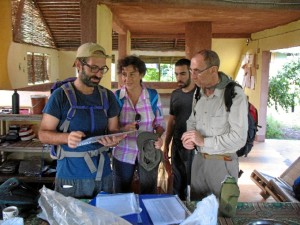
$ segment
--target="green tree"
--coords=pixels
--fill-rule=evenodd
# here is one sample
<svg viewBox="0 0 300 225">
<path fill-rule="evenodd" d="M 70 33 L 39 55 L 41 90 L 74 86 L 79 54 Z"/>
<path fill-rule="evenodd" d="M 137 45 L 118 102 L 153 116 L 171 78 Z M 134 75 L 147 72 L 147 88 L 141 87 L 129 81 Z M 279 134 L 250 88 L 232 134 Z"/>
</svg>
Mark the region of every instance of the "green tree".
<svg viewBox="0 0 300 225">
<path fill-rule="evenodd" d="M 152 81 L 157 82 L 164 81 L 162 82 L 170 81 L 174 81 L 174 64 L 156 64 L 156 67 L 149 67 L 147 65 L 147 70 L 146 74 L 143 79 L 144 81 L 148 81 L 148 82 Z M 159 73 L 160 71 L 160 75 Z"/>
<path fill-rule="evenodd" d="M 300 103 L 300 59 L 299 57 L 284 65 L 282 69 L 278 73 L 277 75 L 270 79 L 269 88 L 269 94 L 268 105 L 270 106 L 275 105 L 275 109 L 278 110 L 278 106 L 281 106 L 284 110 L 288 111 L 289 107 L 293 110 L 296 105 Z"/>
<path fill-rule="evenodd" d="M 175 80 L 174 76 L 175 78 L 174 71 L 174 64 L 160 64 L 161 78 L 160 80 L 163 81 L 173 81 Z"/>
<path fill-rule="evenodd" d="M 154 68 L 147 68 L 147 70 L 146 74 L 143 79 L 145 81 L 159 81 L 159 73 L 158 69 Z"/>
</svg>

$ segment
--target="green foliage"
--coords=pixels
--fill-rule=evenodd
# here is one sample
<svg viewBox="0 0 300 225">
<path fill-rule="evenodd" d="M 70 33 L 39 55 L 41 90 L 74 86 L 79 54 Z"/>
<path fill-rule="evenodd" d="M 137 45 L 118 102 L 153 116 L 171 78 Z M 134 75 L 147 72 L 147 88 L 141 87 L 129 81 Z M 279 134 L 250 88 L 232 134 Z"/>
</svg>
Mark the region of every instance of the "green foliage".
<svg viewBox="0 0 300 225">
<path fill-rule="evenodd" d="M 147 68 L 147 70 L 146 74 L 143 79 L 145 81 L 159 81 L 159 73 L 158 69 L 154 68 Z"/>
<path fill-rule="evenodd" d="M 160 64 L 161 75 L 161 79 L 159 80 L 164 81 L 173 81 L 177 79 L 175 79 L 174 64 Z"/>
<path fill-rule="evenodd" d="M 147 66 L 147 70 L 146 74 L 143 79 L 145 81 L 159 81 L 170 82 L 175 80 L 174 69 L 174 64 L 156 64 L 157 66 L 160 65 L 160 68 L 152 68 L 154 67 Z M 160 69 L 160 73 L 159 74 L 159 69 Z"/>
<path fill-rule="evenodd" d="M 283 137 L 283 133 L 281 129 L 282 128 L 280 123 L 271 116 L 268 116 L 267 119 L 266 136 L 267 139 L 282 139 Z"/>
<path fill-rule="evenodd" d="M 269 88 L 269 93 L 268 106 L 275 105 L 275 109 L 278 110 L 278 106 L 281 106 L 284 110 L 288 111 L 288 107 L 293 109 L 296 105 L 300 103 L 300 59 L 299 57 L 284 65 L 282 69 L 278 73 L 276 76 L 270 79 Z"/>
</svg>

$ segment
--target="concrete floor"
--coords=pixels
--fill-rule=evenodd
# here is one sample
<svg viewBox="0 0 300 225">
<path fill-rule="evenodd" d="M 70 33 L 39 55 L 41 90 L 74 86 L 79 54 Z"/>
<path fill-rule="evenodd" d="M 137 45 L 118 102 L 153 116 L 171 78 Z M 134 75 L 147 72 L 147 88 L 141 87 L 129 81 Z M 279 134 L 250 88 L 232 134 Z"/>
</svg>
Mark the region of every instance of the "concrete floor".
<svg viewBox="0 0 300 225">
<path fill-rule="evenodd" d="M 259 202 L 264 201 L 260 194 L 260 190 L 252 180 L 251 181 L 250 175 L 254 169 L 272 176 L 279 177 L 300 155 L 300 140 L 284 140 L 266 139 L 266 142 L 256 142 L 252 150 L 246 158 L 244 157 L 240 158 L 240 169 L 244 171 L 243 175 L 241 177 L 238 182 L 240 189 L 240 195 L 239 202 Z M 275 201 L 271 196 L 265 201 L 271 202 Z"/>
<path fill-rule="evenodd" d="M 240 178 L 238 182 L 240 189 L 240 195 L 239 202 L 261 202 L 265 201 L 262 197 L 259 192 L 261 191 L 251 179 L 250 176 L 254 169 L 272 176 L 279 177 L 300 155 L 300 140 L 288 140 L 266 139 L 265 142 L 255 142 L 253 149 L 251 151 L 247 157 L 240 157 L 240 168 L 244 173 Z M 164 115 L 168 115 L 169 111 L 168 112 L 169 108 L 164 108 Z M 271 196 L 266 201 L 269 202 L 273 202 L 275 201 Z M 291 114 L 284 118 L 294 118 L 295 114 Z M 165 120 L 167 124 L 168 116 L 165 116 Z M 165 137 L 163 134 L 163 138 Z"/>
</svg>

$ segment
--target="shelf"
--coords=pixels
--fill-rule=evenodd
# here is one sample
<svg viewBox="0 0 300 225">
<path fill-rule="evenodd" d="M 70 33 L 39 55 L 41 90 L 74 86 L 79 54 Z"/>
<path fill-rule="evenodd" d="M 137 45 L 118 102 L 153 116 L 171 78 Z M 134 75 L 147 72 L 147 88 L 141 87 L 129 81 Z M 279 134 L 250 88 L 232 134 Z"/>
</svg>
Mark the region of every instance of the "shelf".
<svg viewBox="0 0 300 225">
<path fill-rule="evenodd" d="M 2 145 L 4 144 L 3 142 L 0 146 L 0 151 L 7 152 L 22 152 L 31 153 L 35 153 L 40 152 L 38 153 L 46 152 L 50 153 L 49 145 L 43 144 L 38 140 L 29 140 L 27 141 L 20 141 L 13 143 L 10 144 L 6 146 Z"/>
<path fill-rule="evenodd" d="M 4 174 L 0 173 L 0 183 L 5 181 L 10 178 L 14 177 L 26 183 L 53 183 L 55 179 L 55 177 L 41 177 L 31 176 L 27 176 L 16 174 Z"/>
<path fill-rule="evenodd" d="M 43 144 L 37 139 L 34 139 L 26 141 L 9 142 L 11 143 L 5 142 L 0 144 L 1 160 L 3 161 L 10 153 L 49 153 L 50 151 L 49 145 Z M 22 174 L 17 173 L 9 174 L 4 173 L 0 173 L 0 182 L 3 182 L 12 177 L 14 177 L 26 183 L 49 184 L 54 183 L 55 177 L 53 176 L 26 176 Z M 41 121 L 42 118 L 42 114 L 0 114 L 1 128 L 1 133 L 5 132 L 7 124 L 6 121 L 20 122 Z"/>
<path fill-rule="evenodd" d="M 42 117 L 42 114 L 0 114 L 0 120 L 7 121 L 41 121 Z"/>
</svg>

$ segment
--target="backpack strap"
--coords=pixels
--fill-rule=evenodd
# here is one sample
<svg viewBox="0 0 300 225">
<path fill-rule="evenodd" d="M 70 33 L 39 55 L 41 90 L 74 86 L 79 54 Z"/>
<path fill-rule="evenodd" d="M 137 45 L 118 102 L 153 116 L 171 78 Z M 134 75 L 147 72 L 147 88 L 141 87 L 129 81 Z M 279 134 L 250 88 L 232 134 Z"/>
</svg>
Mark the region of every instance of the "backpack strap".
<svg viewBox="0 0 300 225">
<path fill-rule="evenodd" d="M 107 118 L 107 110 L 109 107 L 108 97 L 107 90 L 103 87 L 99 85 L 96 87 L 98 87 L 99 95 L 100 93 L 101 103 L 106 116 Z"/>
<path fill-rule="evenodd" d="M 192 104 L 192 110 L 194 115 L 196 114 L 195 107 L 198 101 L 201 97 L 201 91 L 200 93 L 201 88 L 200 87 L 196 85 L 196 88 L 194 92 L 194 96 Z"/>
<path fill-rule="evenodd" d="M 157 107 L 158 99 L 158 94 L 157 90 L 149 88 L 147 88 L 149 94 L 151 107 L 154 114 L 156 117 L 156 112 L 158 111 L 160 117 L 162 115 L 161 110 Z"/>
<path fill-rule="evenodd" d="M 232 81 L 228 83 L 225 88 L 224 99 L 227 113 L 228 112 L 230 112 L 230 110 L 232 103 L 232 99 L 238 94 L 235 91 L 235 86 L 240 86 L 238 87 L 242 88 L 242 86 L 236 82 L 234 81 Z M 194 98 L 194 100 L 193 100 L 195 104 L 193 107 L 193 110 L 197 102 L 201 97 L 200 88 L 198 87 L 196 87 Z M 195 110 L 194 113 L 195 115 Z"/>
<path fill-rule="evenodd" d="M 83 158 L 84 158 L 85 161 L 91 173 L 97 172 L 95 181 L 101 181 L 102 176 L 103 172 L 104 162 L 105 161 L 103 153 L 104 152 L 109 150 L 109 147 L 106 147 L 104 146 L 100 148 L 96 150 L 92 150 L 83 152 L 77 152 L 65 151 L 60 147 L 59 155 L 58 153 L 57 155 L 57 159 L 60 160 L 66 157 Z M 99 159 L 98 168 L 96 168 L 91 158 L 96 156 L 100 155 Z"/>
<path fill-rule="evenodd" d="M 194 94 L 194 100 L 196 104 L 197 102 L 201 97 L 201 93 L 200 92 L 201 88 L 200 87 L 196 85 L 196 88 Z"/>
<path fill-rule="evenodd" d="M 232 104 L 232 100 L 237 94 L 234 89 L 236 87 L 234 86 L 239 86 L 241 88 L 243 87 L 234 81 L 232 81 L 228 83 L 225 88 L 225 92 L 224 94 L 226 110 L 228 112 L 230 112 L 230 109 Z"/>
<path fill-rule="evenodd" d="M 115 92 L 116 98 L 116 99 L 120 107 L 120 109 L 122 109 L 124 102 L 124 97 L 120 99 L 120 93 L 121 89 L 119 89 Z"/>
<path fill-rule="evenodd" d="M 95 128 L 95 124 L 94 111 L 95 109 L 100 110 L 104 110 L 106 117 L 107 115 L 107 109 L 109 108 L 109 104 L 107 94 L 107 90 L 99 85 L 97 86 L 100 96 L 101 102 L 101 106 L 78 106 L 75 91 L 70 81 L 61 86 L 64 91 L 66 95 L 70 105 L 70 109 L 68 110 L 67 117 L 60 127 L 59 129 L 65 133 L 67 132 L 70 124 L 71 119 L 73 118 L 76 112 L 76 109 L 89 109 L 91 117 L 91 132 L 93 132 Z M 99 149 L 85 152 L 76 152 L 64 151 L 60 144 L 58 146 L 51 148 L 51 152 L 50 155 L 55 159 L 62 159 L 66 157 L 83 157 L 91 173 L 97 172 L 96 179 L 97 180 L 101 181 L 103 171 L 104 161 L 104 157 L 103 152 L 109 150 L 109 148 L 104 146 Z M 91 158 L 100 154 L 98 168 L 96 168 Z"/>
<path fill-rule="evenodd" d="M 99 85 L 97 86 L 100 96 L 101 101 L 101 105 L 97 106 L 79 106 L 77 105 L 77 101 L 75 91 L 70 81 L 61 86 L 65 93 L 68 99 L 70 106 L 70 108 L 67 114 L 67 118 L 66 119 L 60 127 L 60 131 L 67 132 L 68 129 L 70 124 L 71 119 L 73 118 L 76 112 L 76 109 L 88 109 L 90 110 L 91 122 L 91 132 L 93 133 L 95 129 L 95 123 L 94 110 L 104 110 L 104 112 L 107 118 L 107 110 L 109 107 L 108 99 L 107 94 L 107 90 L 101 86 Z"/>
<path fill-rule="evenodd" d="M 158 99 L 158 93 L 155 89 L 147 88 L 147 90 L 149 94 L 150 102 L 152 110 L 155 116 L 156 116 L 156 112 L 158 111 L 160 116 L 162 115 L 161 110 L 157 107 Z M 119 89 L 115 92 L 116 98 L 121 110 L 124 104 L 124 98 L 126 97 L 120 98 L 120 89 Z"/>
<path fill-rule="evenodd" d="M 68 99 L 70 106 L 71 106 L 69 110 L 68 109 L 67 117 L 60 127 L 60 130 L 64 132 L 64 133 L 67 132 L 68 129 L 70 124 L 71 119 L 74 117 L 76 111 L 76 107 L 73 106 L 77 106 L 77 100 L 76 96 L 75 91 L 71 83 L 72 82 L 68 82 L 64 84 L 61 87 L 66 95 Z"/>
</svg>

